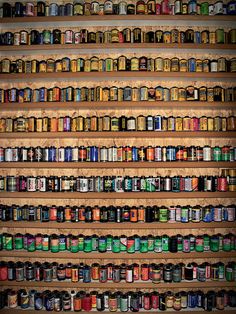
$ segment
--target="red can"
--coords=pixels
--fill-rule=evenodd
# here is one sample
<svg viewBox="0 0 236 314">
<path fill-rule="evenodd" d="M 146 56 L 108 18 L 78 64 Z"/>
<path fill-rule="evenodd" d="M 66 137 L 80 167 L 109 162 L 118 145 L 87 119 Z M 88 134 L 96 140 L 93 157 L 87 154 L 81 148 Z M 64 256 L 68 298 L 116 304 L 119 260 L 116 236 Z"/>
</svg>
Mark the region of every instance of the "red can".
<svg viewBox="0 0 236 314">
<path fill-rule="evenodd" d="M 82 299 L 82 309 L 85 311 L 91 311 L 92 309 L 92 299 L 90 295 L 88 294 L 86 294 Z"/>
<path fill-rule="evenodd" d="M 148 264 L 142 264 L 141 267 L 141 280 L 144 281 L 148 281 L 149 279 L 149 268 Z"/>
<path fill-rule="evenodd" d="M 8 279 L 8 275 L 7 264 L 5 262 L 1 262 L 0 267 L 0 281 L 6 281 Z"/>
<path fill-rule="evenodd" d="M 227 178 L 222 176 L 220 177 L 218 177 L 217 180 L 217 190 L 219 191 L 226 192 L 228 189 L 228 185 Z"/>
<path fill-rule="evenodd" d="M 159 307 L 159 293 L 157 292 L 153 292 L 151 296 L 151 301 L 152 309 L 158 309 Z"/>
<path fill-rule="evenodd" d="M 54 204 L 51 208 L 50 206 L 49 215 L 49 220 L 52 221 L 56 221 L 57 219 L 57 208 Z"/>
</svg>

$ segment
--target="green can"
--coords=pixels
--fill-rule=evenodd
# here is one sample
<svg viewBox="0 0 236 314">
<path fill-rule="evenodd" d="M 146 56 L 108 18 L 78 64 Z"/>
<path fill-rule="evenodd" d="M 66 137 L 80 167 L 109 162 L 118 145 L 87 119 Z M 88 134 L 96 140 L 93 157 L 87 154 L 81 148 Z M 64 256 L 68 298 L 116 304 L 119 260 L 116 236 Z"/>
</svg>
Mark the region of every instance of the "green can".
<svg viewBox="0 0 236 314">
<path fill-rule="evenodd" d="M 183 250 L 183 236 L 179 234 L 177 236 L 177 248 L 178 252 L 182 252 Z"/>
<path fill-rule="evenodd" d="M 135 253 L 135 241 L 134 237 L 128 237 L 127 242 L 127 253 Z"/>
<path fill-rule="evenodd" d="M 4 249 L 3 236 L 3 234 L 0 234 L 0 250 Z"/>
<path fill-rule="evenodd" d="M 147 253 L 148 251 L 148 238 L 146 236 L 142 236 L 140 239 L 140 252 L 143 253 Z"/>
<path fill-rule="evenodd" d="M 218 268 L 218 277 L 220 280 L 225 278 L 225 264 L 221 262 L 219 262 L 218 264 L 217 262 Z"/>
<path fill-rule="evenodd" d="M 162 249 L 164 252 L 168 252 L 169 250 L 169 236 L 167 235 L 163 235 L 162 238 Z"/>
<path fill-rule="evenodd" d="M 204 2 L 200 4 L 200 14 L 203 15 L 209 15 L 209 3 L 208 2 Z"/>
<path fill-rule="evenodd" d="M 81 235 L 78 235 L 78 250 L 79 252 L 83 252 L 84 250 L 84 239 L 83 235 L 79 234 Z"/>
<path fill-rule="evenodd" d="M 79 252 L 79 240 L 77 236 L 73 235 L 71 238 L 70 243 L 70 249 L 69 249 L 72 253 L 76 253 Z M 84 245 L 84 240 L 83 243 Z"/>
<path fill-rule="evenodd" d="M 158 253 L 162 252 L 162 240 L 160 236 L 156 236 L 154 242 L 154 251 Z"/>
<path fill-rule="evenodd" d="M 210 249 L 210 239 L 209 235 L 205 234 L 203 235 L 204 245 L 204 251 L 209 251 Z"/>
<path fill-rule="evenodd" d="M 84 239 L 84 252 L 89 253 L 87 252 L 92 252 L 92 237 L 90 236 L 86 236 Z"/>
<path fill-rule="evenodd" d="M 228 263 L 226 267 L 225 275 L 226 281 L 232 281 L 234 280 L 233 273 L 233 267 L 232 263 Z"/>
<path fill-rule="evenodd" d="M 49 236 L 46 234 L 45 233 L 42 237 L 42 250 L 45 251 L 49 251 Z"/>
<path fill-rule="evenodd" d="M 127 237 L 125 235 L 121 235 L 120 238 L 120 251 L 124 252 L 127 251 Z"/>
<path fill-rule="evenodd" d="M 107 251 L 112 251 L 112 247 L 113 237 L 112 235 L 107 235 Z"/>
<path fill-rule="evenodd" d="M 13 236 L 10 234 L 6 234 L 5 237 L 5 250 L 13 250 Z"/>
<path fill-rule="evenodd" d="M 102 253 L 107 251 L 107 241 L 106 237 L 102 236 L 100 238 L 99 236 L 98 243 L 98 250 L 101 254 Z"/>
<path fill-rule="evenodd" d="M 98 247 L 98 237 L 95 233 L 93 236 L 92 234 L 92 251 L 97 251 Z"/>
<path fill-rule="evenodd" d="M 14 242 L 14 247 L 16 250 L 20 250 L 23 249 L 23 235 L 19 233 L 17 233 L 16 235 L 15 233 Z"/>
<path fill-rule="evenodd" d="M 154 237 L 152 235 L 148 235 L 148 251 L 153 252 L 154 250 Z"/>
<path fill-rule="evenodd" d="M 216 33 L 216 43 L 219 44 L 224 44 L 225 42 L 225 33 L 224 29 L 219 29 L 219 28 L 215 31 Z"/>
<path fill-rule="evenodd" d="M 155 178 L 151 177 L 145 179 L 146 183 L 146 191 L 149 192 L 154 192 L 156 191 L 155 182 Z"/>
<path fill-rule="evenodd" d="M 42 250 L 43 247 L 42 242 L 42 233 L 41 235 L 40 233 L 36 235 L 36 250 Z"/>
<path fill-rule="evenodd" d="M 118 236 L 114 236 L 113 238 L 112 245 L 112 252 L 115 253 L 119 253 L 120 251 L 120 240 Z"/>
<path fill-rule="evenodd" d="M 28 252 L 34 252 L 36 249 L 36 245 L 35 236 L 31 235 L 28 235 L 27 240 L 27 248 Z"/>
<path fill-rule="evenodd" d="M 222 160 L 222 155 L 221 148 L 218 146 L 217 146 L 213 148 L 213 161 L 214 161 L 218 162 Z"/>
<path fill-rule="evenodd" d="M 204 241 L 203 236 L 197 236 L 196 239 L 196 243 L 195 248 L 196 252 L 203 252 L 204 250 Z"/>
<path fill-rule="evenodd" d="M 218 252 L 219 250 L 219 238 L 220 237 L 216 236 L 213 235 L 210 239 L 210 250 L 213 252 Z"/>
<path fill-rule="evenodd" d="M 161 207 L 159 210 L 159 221 L 164 223 L 168 222 L 168 217 L 169 219 L 168 214 L 168 208 L 166 207 Z"/>
<path fill-rule="evenodd" d="M 55 234 L 53 234 L 50 239 L 50 242 L 51 252 L 55 253 L 59 252 L 59 237 Z M 37 245 L 36 248 L 37 250 Z"/>
</svg>

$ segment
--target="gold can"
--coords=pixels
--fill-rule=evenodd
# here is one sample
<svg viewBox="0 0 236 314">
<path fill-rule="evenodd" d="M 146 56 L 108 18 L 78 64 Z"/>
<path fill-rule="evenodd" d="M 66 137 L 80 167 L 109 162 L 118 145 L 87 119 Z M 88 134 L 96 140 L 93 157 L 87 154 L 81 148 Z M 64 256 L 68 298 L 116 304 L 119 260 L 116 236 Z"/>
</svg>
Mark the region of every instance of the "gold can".
<svg viewBox="0 0 236 314">
<path fill-rule="evenodd" d="M 77 132 L 78 131 L 77 128 L 77 118 L 75 117 L 74 116 L 71 120 L 71 131 L 73 132 Z"/>
<path fill-rule="evenodd" d="M 103 131 L 103 117 L 98 117 L 98 130 L 99 132 Z"/>
<path fill-rule="evenodd" d="M 145 131 L 146 129 L 146 119 L 144 115 L 141 115 L 137 117 L 137 131 Z"/>
<path fill-rule="evenodd" d="M 173 101 L 178 101 L 179 99 L 179 91 L 178 87 L 172 87 L 170 90 L 170 100 Z"/>
<path fill-rule="evenodd" d="M 212 117 L 208 117 L 207 122 L 207 130 L 210 131 L 214 131 L 214 118 Z"/>
<path fill-rule="evenodd" d="M 99 86 L 95 88 L 96 101 L 102 101 L 103 100 L 102 95 L 103 97 L 103 90 L 101 86 Z"/>
<path fill-rule="evenodd" d="M 36 118 L 36 132 L 42 132 L 43 130 L 43 119 L 41 118 Z"/>
<path fill-rule="evenodd" d="M 38 67 L 38 61 L 35 59 L 31 61 L 31 72 L 33 73 L 37 73 Z"/>
<path fill-rule="evenodd" d="M 99 61 L 98 57 L 93 56 L 90 60 L 90 70 L 93 71 L 99 71 Z"/>
<path fill-rule="evenodd" d="M 230 72 L 236 72 L 236 58 L 232 58 L 230 61 Z"/>
<path fill-rule="evenodd" d="M 139 69 L 139 59 L 137 57 L 133 57 L 132 59 L 131 57 L 131 71 L 138 71 Z"/>
<path fill-rule="evenodd" d="M 179 116 L 177 116 L 175 120 L 175 130 L 178 131 L 183 131 L 183 118 Z"/>
<path fill-rule="evenodd" d="M 210 86 L 207 90 L 207 101 L 212 102 L 214 101 L 214 92 L 213 88 L 210 88 Z"/>
<path fill-rule="evenodd" d="M 91 70 L 91 63 L 89 59 L 86 59 L 84 62 L 84 72 L 90 72 Z"/>
<path fill-rule="evenodd" d="M 122 88 L 118 88 L 118 101 L 123 101 L 124 93 L 124 89 Z"/>
<path fill-rule="evenodd" d="M 55 70 L 55 60 L 53 59 L 50 59 L 46 60 L 46 72 L 49 73 L 53 73 Z"/>
<path fill-rule="evenodd" d="M 155 99 L 158 101 L 162 101 L 164 98 L 164 94 L 163 87 L 159 86 L 157 86 L 155 90 Z"/>
<path fill-rule="evenodd" d="M 184 118 L 183 116 L 183 131 L 190 131 L 190 126 L 191 120 L 189 116 L 185 116 Z"/>
<path fill-rule="evenodd" d="M 167 31 L 166 30 L 163 34 L 163 43 L 169 43 L 167 44 L 171 43 L 171 32 Z"/>
<path fill-rule="evenodd" d="M 35 128 L 36 118 L 32 116 L 28 118 L 28 132 L 35 132 Z"/>
<path fill-rule="evenodd" d="M 175 118 L 176 117 L 170 116 L 167 118 L 167 131 L 176 131 Z"/>
<path fill-rule="evenodd" d="M 199 118 L 199 130 L 202 131 L 207 131 L 208 123 L 207 124 L 208 118 L 205 116 L 203 116 Z"/>
<path fill-rule="evenodd" d="M 187 72 L 188 70 L 188 60 L 186 59 L 183 59 L 179 60 L 179 71 L 182 72 Z"/>
<path fill-rule="evenodd" d="M 229 176 L 234 177 L 236 177 L 236 169 L 229 169 Z"/>
<path fill-rule="evenodd" d="M 227 119 L 227 130 L 230 131 L 235 131 L 236 129 L 236 117 L 234 116 L 229 116 Z"/>
<path fill-rule="evenodd" d="M 207 101 L 207 88 L 204 86 L 203 86 L 199 88 L 199 101 Z"/>
<path fill-rule="evenodd" d="M 126 57 L 122 55 L 122 57 L 121 55 L 118 59 L 118 71 L 126 71 L 126 65 L 127 59 Z"/>
<path fill-rule="evenodd" d="M 46 117 L 41 118 L 43 119 L 42 124 L 43 124 L 42 131 L 44 132 L 48 132 L 49 126 L 49 119 L 50 118 Z"/>
<path fill-rule="evenodd" d="M 59 117 L 58 120 L 58 132 L 63 132 L 64 130 L 64 118 L 63 117 Z"/>
<path fill-rule="evenodd" d="M 217 61 L 217 71 L 220 72 L 226 72 L 227 70 L 227 63 L 226 58 L 222 57 L 220 57 Z"/>
<path fill-rule="evenodd" d="M 98 131 L 98 120 L 97 116 L 92 116 L 91 119 L 91 123 L 90 121 L 91 125 L 91 131 Z"/>
<path fill-rule="evenodd" d="M 174 43 L 178 43 L 179 41 L 179 31 L 176 29 L 172 29 L 171 32 L 171 42 Z"/>
<path fill-rule="evenodd" d="M 220 116 L 216 116 L 215 118 L 214 116 L 214 131 L 221 131 L 222 127 L 221 121 L 221 117 Z"/>
<path fill-rule="evenodd" d="M 10 59 L 6 58 L 2 60 L 1 63 L 1 72 L 4 73 L 10 73 L 11 66 L 11 62 Z"/>
<path fill-rule="evenodd" d="M 102 97 L 103 101 L 109 101 L 110 99 L 110 92 L 109 88 L 103 88 L 103 96 Z"/>
<path fill-rule="evenodd" d="M 217 32 L 213 31 L 209 33 L 209 43 L 212 44 L 216 44 L 216 33 Z"/>
<path fill-rule="evenodd" d="M 196 62 L 196 72 L 202 72 L 203 70 L 203 61 L 199 59 L 197 59 Z"/>
<path fill-rule="evenodd" d="M 42 73 L 46 73 L 47 71 L 47 62 L 44 60 L 43 60 L 39 62 L 39 72 Z"/>
<path fill-rule="evenodd" d="M 168 129 L 168 118 L 167 117 L 163 117 L 162 120 L 162 131 L 167 131 Z"/>
<path fill-rule="evenodd" d="M 58 128 L 58 119 L 56 117 L 52 117 L 50 120 L 50 131 L 53 132 L 57 132 Z"/>
<path fill-rule="evenodd" d="M 209 31 L 205 30 L 201 32 L 201 43 L 206 44 L 210 43 L 209 42 Z"/>
<path fill-rule="evenodd" d="M 204 59 L 202 62 L 202 71 L 206 73 L 207 72 L 209 72 L 210 64 L 210 60 L 208 59 Z"/>
<path fill-rule="evenodd" d="M 61 60 L 56 60 L 55 63 L 55 72 L 62 72 L 62 64 Z"/>
<path fill-rule="evenodd" d="M 185 101 L 186 99 L 186 92 L 185 88 L 179 88 L 178 91 L 178 101 Z"/>
<path fill-rule="evenodd" d="M 155 59 L 155 71 L 158 72 L 163 72 L 164 70 L 164 65 L 163 58 L 159 57 Z"/>
<path fill-rule="evenodd" d="M 175 57 L 171 59 L 171 67 L 170 71 L 173 72 L 179 72 L 180 70 L 179 63 L 179 59 Z"/>
<path fill-rule="evenodd" d="M 119 30 L 117 29 L 112 29 L 111 32 L 111 42 L 114 43 L 119 43 Z"/>
<path fill-rule="evenodd" d="M 82 116 L 78 116 L 77 119 L 77 131 L 81 132 L 84 131 L 84 117 Z"/>
<path fill-rule="evenodd" d="M 110 89 L 110 101 L 117 101 L 118 99 L 118 88 L 116 86 L 112 86 Z"/>
<path fill-rule="evenodd" d="M 229 43 L 234 44 L 236 43 L 236 29 L 231 29 L 229 32 L 228 36 L 229 40 Z"/>
<path fill-rule="evenodd" d="M 77 60 L 76 59 L 72 59 L 71 62 L 71 72 L 74 72 L 74 74 L 77 70 Z"/>
<path fill-rule="evenodd" d="M 169 58 L 165 58 L 163 61 L 163 71 L 166 72 L 170 72 L 171 70 L 171 60 Z"/>
<path fill-rule="evenodd" d="M 6 132 L 6 119 L 4 118 L 0 118 L 0 132 L 2 133 Z M 13 122 L 12 123 L 13 125 Z"/>
<path fill-rule="evenodd" d="M 131 93 L 131 100 L 134 101 L 139 101 L 140 100 L 139 93 L 139 89 L 135 87 L 133 87 Z"/>
<path fill-rule="evenodd" d="M 117 117 L 111 117 L 111 131 L 115 132 L 119 131 L 119 118 Z"/>
<path fill-rule="evenodd" d="M 84 131 L 87 132 L 91 130 L 91 117 L 85 117 L 84 120 Z"/>
<path fill-rule="evenodd" d="M 107 114 L 106 116 L 103 116 L 103 126 L 102 130 L 105 131 L 110 131 L 111 127 L 110 118 Z"/>
<path fill-rule="evenodd" d="M 7 118 L 2 120 L 3 132 L 13 132 L 13 119 L 11 118 Z M 14 127 L 14 130 L 17 131 L 17 128 Z M 5 124 L 4 122 L 5 119 Z"/>
<path fill-rule="evenodd" d="M 195 131 L 195 117 L 191 117 L 190 120 L 190 131 Z"/>
<path fill-rule="evenodd" d="M 227 131 L 227 118 L 226 117 L 222 117 L 221 120 L 221 127 L 223 132 Z"/>
</svg>

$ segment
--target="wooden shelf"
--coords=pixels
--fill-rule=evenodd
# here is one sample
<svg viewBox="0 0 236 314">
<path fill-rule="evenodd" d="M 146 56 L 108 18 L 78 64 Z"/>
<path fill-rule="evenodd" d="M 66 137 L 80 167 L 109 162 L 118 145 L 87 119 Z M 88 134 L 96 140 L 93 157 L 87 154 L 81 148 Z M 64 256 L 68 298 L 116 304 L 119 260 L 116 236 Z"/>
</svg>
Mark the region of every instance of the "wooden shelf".
<svg viewBox="0 0 236 314">
<path fill-rule="evenodd" d="M 97 139 L 104 138 L 208 138 L 206 139 L 213 138 L 231 138 L 236 139 L 236 132 L 231 131 L 229 132 L 218 132 L 196 131 L 197 132 L 185 131 L 179 132 L 175 131 L 171 132 L 172 131 L 149 131 L 119 132 L 103 131 L 105 132 L 18 132 L 4 133 L 0 133 L 0 139 L 11 139 L 36 138 L 34 139 L 41 138 L 47 138 L 45 139 L 54 138 L 64 138 L 62 139 L 69 138 L 93 138 Z"/>
<path fill-rule="evenodd" d="M 0 103 L 0 110 L 26 110 L 45 109 L 43 110 L 52 109 L 61 109 L 65 110 L 72 109 L 93 109 L 97 110 L 102 109 L 131 109 L 143 109 L 147 108 L 160 109 L 191 109 L 195 108 L 204 109 L 221 109 L 221 110 L 230 108 L 235 109 L 236 107 L 236 102 L 214 102 L 192 101 L 170 101 L 166 102 L 162 101 L 119 101 L 121 102 L 113 101 L 101 101 L 99 102 L 92 101 L 88 102 L 36 102 L 14 103 Z"/>
<path fill-rule="evenodd" d="M 0 223 L 0 228 L 27 228 L 34 229 L 32 228 L 47 229 L 96 229 L 107 230 L 120 229 L 124 230 L 133 229 L 155 229 L 159 230 L 170 229 L 201 229 L 208 228 L 206 229 L 225 228 L 223 229 L 230 228 L 236 228 L 235 222 L 215 222 L 207 223 L 203 222 L 195 223 L 159 223 L 155 222 L 151 223 L 132 223 L 128 222 L 118 223 L 87 223 L 79 222 L 75 223 L 69 222 L 60 223 L 54 222 L 24 221 L 5 221 Z"/>
<path fill-rule="evenodd" d="M 59 169 L 63 168 L 70 169 L 96 169 L 100 168 L 104 169 L 108 168 L 109 169 L 139 168 L 143 169 L 148 168 L 154 168 L 158 169 L 159 168 L 168 169 L 177 168 L 175 169 L 182 168 L 236 168 L 236 162 L 190 162 L 192 161 L 187 162 L 183 161 L 181 162 L 175 161 L 177 162 L 0 162 L 0 168 L 11 168 L 9 169 L 15 168 L 44 169 L 48 168 L 53 169 Z"/>
<path fill-rule="evenodd" d="M 20 251 L 14 251 L 16 250 L 9 251 L 3 250 L 5 251 L 0 251 L 0 258 L 14 257 L 27 258 L 44 258 L 48 259 L 50 258 L 71 259 L 75 260 L 76 259 L 121 259 L 136 259 L 134 260 L 143 259 L 149 259 L 153 260 L 166 259 L 181 259 L 186 258 L 190 259 L 191 258 L 195 259 L 200 258 L 198 259 L 213 258 L 236 258 L 236 251 L 228 252 L 221 251 L 217 252 L 195 252 L 185 253 L 181 252 L 173 253 L 136 253 L 132 254 L 126 253 L 110 253 L 112 252 L 104 253 L 100 253 L 96 252 L 86 253 L 83 252 L 73 253 L 66 251 L 55 253 L 48 251 L 43 252 L 43 251 L 28 252 L 24 250 Z"/>
<path fill-rule="evenodd" d="M 215 198 L 236 198 L 236 192 L 181 192 L 177 193 L 173 192 L 125 192 L 121 193 L 115 192 L 111 192 L 107 193 L 103 192 L 91 192 L 87 193 L 75 192 L 0 192 L 0 198 L 14 198 L 45 199 L 178 199 Z"/>
<path fill-rule="evenodd" d="M 19 80 L 24 81 L 36 79 L 51 80 L 55 80 L 61 79 L 65 80 L 70 79 L 78 79 L 82 80 L 87 79 L 101 79 L 105 80 L 114 79 L 116 80 L 121 79 L 127 79 L 132 78 L 136 80 L 139 79 L 148 79 L 146 78 L 160 79 L 161 80 L 166 78 L 183 79 L 205 79 L 203 80 L 212 79 L 221 79 L 236 80 L 236 76 L 235 73 L 221 72 L 208 73 L 202 72 L 167 72 L 135 71 L 116 71 L 112 72 L 65 72 L 43 73 L 18 73 L 0 74 L 0 80 Z"/>
<path fill-rule="evenodd" d="M 9 18 L 5 17 L 0 19 L 0 24 L 17 23 L 26 23 L 31 22 L 29 23 L 36 22 L 40 23 L 47 22 L 67 22 L 90 21 L 115 21 L 113 20 L 121 21 L 140 20 L 153 21 L 157 20 L 157 21 L 161 20 L 165 21 L 174 20 L 181 21 L 179 20 L 186 21 L 213 21 L 217 22 L 224 21 L 235 21 L 235 15 L 217 15 L 213 16 L 195 15 L 93 15 L 89 16 L 62 16 L 30 17 L 19 17 Z"/>
<path fill-rule="evenodd" d="M 108 50 L 115 49 L 192 49 L 197 50 L 195 49 L 226 50 L 236 50 L 236 44 L 208 44 L 186 43 L 168 43 L 170 44 L 164 43 L 104 43 L 100 44 L 94 43 L 88 43 L 86 44 L 53 44 L 31 45 L 20 45 L 16 46 L 12 45 L 0 46 L 0 51 L 5 52 L 3 51 L 12 52 L 25 51 L 25 52 L 46 50 L 44 51 L 53 50 L 67 50 L 66 52 L 68 53 L 70 49 L 77 50 L 102 49 L 110 49 Z"/>
<path fill-rule="evenodd" d="M 202 282 L 194 280 L 195 281 L 184 281 L 177 283 L 171 282 L 173 283 L 168 283 L 162 282 L 157 284 L 150 282 L 135 281 L 134 283 L 127 283 L 124 281 L 119 282 L 121 283 L 116 283 L 109 281 L 105 283 L 95 282 L 88 283 L 78 282 L 73 282 L 65 280 L 66 281 L 54 281 L 50 282 L 38 281 L 23 281 L 18 282 L 14 281 L 0 281 L 0 286 L 9 287 L 36 287 L 59 288 L 71 288 L 75 289 L 80 288 L 84 289 L 88 288 L 111 289 L 155 289 L 162 288 L 166 289 L 193 288 L 216 288 L 216 284 L 218 288 L 235 288 L 235 282 L 221 281 L 212 281 L 214 280 Z"/>
</svg>

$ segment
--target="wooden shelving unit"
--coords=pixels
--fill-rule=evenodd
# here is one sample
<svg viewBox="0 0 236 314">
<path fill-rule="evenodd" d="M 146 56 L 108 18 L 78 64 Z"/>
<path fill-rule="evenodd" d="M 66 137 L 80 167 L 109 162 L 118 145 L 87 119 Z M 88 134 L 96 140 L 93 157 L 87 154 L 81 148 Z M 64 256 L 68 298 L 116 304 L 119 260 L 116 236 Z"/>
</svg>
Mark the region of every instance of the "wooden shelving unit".
<svg viewBox="0 0 236 314">
<path fill-rule="evenodd" d="M 127 260 L 131 259 L 136 260 L 142 259 L 149 260 L 172 259 L 174 260 L 186 258 L 191 259 L 220 258 L 218 259 L 227 258 L 232 258 L 232 259 L 236 257 L 236 251 L 226 252 L 222 251 L 216 252 L 200 252 L 181 253 L 183 252 L 171 253 L 135 253 L 131 254 L 127 253 L 114 253 L 110 252 L 100 253 L 96 252 L 86 253 L 83 252 L 73 253 L 66 251 L 55 253 L 48 251 L 39 251 L 29 252 L 24 250 L 20 251 L 13 250 L 9 251 L 3 250 L 5 251 L 0 251 L 0 258 L 12 257 L 23 258 L 45 258 L 47 259 L 52 258 L 69 259 L 73 260 L 84 259 L 112 259 L 122 259 Z"/>
<path fill-rule="evenodd" d="M 129 108 L 138 109 L 146 109 L 144 108 L 153 109 L 203 109 L 217 109 L 221 108 L 230 109 L 236 109 L 236 102 L 214 102 L 192 101 L 170 101 L 166 102 L 162 101 L 123 101 L 119 102 L 115 101 L 104 101 L 98 102 L 93 101 L 89 102 L 36 102 L 14 103 L 0 103 L 0 110 L 35 110 L 42 109 L 46 110 L 51 109 L 61 109 L 65 110 L 76 109 L 95 109 L 97 110 L 106 108 L 107 109 L 116 109 L 114 108 L 125 109 Z"/>
<path fill-rule="evenodd" d="M 60 223 L 54 222 L 44 222 L 32 221 L 29 223 L 28 221 L 5 221 L 0 223 L 0 228 L 23 228 L 21 229 L 29 228 L 29 224 L 30 224 L 30 228 L 37 229 L 78 229 L 105 230 L 122 229 L 127 230 L 131 229 L 142 230 L 148 229 L 165 230 L 172 229 L 176 230 L 185 229 L 208 229 L 223 228 L 223 229 L 235 227 L 235 222 L 215 222 L 207 223 L 203 222 L 195 223 L 162 223 L 158 222 L 148 223 L 132 223 L 128 222 L 118 223 L 85 223 L 79 222 L 75 223 L 69 222 Z"/>
<path fill-rule="evenodd" d="M 236 198 L 236 192 L 177 192 L 179 193 L 171 192 L 120 192 L 122 193 L 114 192 L 107 192 L 109 193 L 101 192 L 90 192 L 86 193 L 78 192 L 0 192 L 0 197 L 12 199 L 22 198 L 29 199 L 27 198 L 42 199 L 185 199 L 218 198 Z"/>
<path fill-rule="evenodd" d="M 30 138 L 35 139 L 64 138 L 95 138 L 93 139 L 102 138 L 225 138 L 223 139 L 230 138 L 236 139 L 236 132 L 231 131 L 229 132 L 220 132 L 195 131 L 197 132 L 189 131 L 184 131 L 180 132 L 174 131 L 173 132 L 169 131 L 136 131 L 124 132 L 120 131 L 120 132 L 105 131 L 103 132 L 18 132 L 4 133 L 0 133 L 0 139 L 15 139 Z"/>
</svg>

